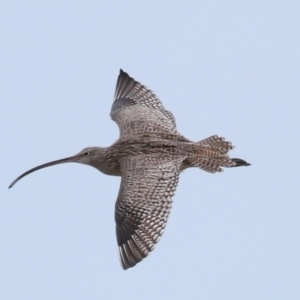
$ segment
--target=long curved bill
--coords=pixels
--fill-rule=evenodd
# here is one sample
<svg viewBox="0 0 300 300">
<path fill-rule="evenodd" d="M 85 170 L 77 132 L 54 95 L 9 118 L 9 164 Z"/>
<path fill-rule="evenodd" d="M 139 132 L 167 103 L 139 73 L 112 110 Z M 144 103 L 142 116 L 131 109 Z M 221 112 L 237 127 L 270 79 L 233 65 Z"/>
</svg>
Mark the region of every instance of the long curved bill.
<svg viewBox="0 0 300 300">
<path fill-rule="evenodd" d="M 24 177 L 29 174 L 36 171 L 41 169 L 44 168 L 60 164 L 64 163 L 73 162 L 75 161 L 75 157 L 73 156 L 71 157 L 70 157 L 54 161 L 40 165 L 27 171 L 15 179 L 9 186 L 9 188 L 13 187 L 15 184 L 17 182 Z"/>
</svg>

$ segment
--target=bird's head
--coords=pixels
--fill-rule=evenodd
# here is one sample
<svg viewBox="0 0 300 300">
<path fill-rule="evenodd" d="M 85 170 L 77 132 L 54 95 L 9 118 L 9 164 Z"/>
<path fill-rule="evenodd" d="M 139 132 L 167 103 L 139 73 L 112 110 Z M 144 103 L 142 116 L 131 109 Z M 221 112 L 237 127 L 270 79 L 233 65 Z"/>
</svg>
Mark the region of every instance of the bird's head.
<svg viewBox="0 0 300 300">
<path fill-rule="evenodd" d="M 18 181 L 27 175 L 38 170 L 48 167 L 56 165 L 65 163 L 74 162 L 92 166 L 97 168 L 97 160 L 102 157 L 101 156 L 104 150 L 104 148 L 96 147 L 89 147 L 82 150 L 77 154 L 76 155 L 61 159 L 46 163 L 38 166 L 29 170 L 22 174 L 18 177 L 10 184 L 9 188 L 10 188 Z"/>
</svg>

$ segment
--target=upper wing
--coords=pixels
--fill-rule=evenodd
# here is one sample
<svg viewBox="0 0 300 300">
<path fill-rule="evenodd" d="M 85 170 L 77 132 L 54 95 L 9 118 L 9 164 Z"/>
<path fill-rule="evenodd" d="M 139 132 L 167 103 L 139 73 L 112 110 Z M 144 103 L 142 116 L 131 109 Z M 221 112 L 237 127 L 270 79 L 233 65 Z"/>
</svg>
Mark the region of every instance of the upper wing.
<svg viewBox="0 0 300 300">
<path fill-rule="evenodd" d="M 121 70 L 120 71 L 117 82 L 114 99 L 110 115 L 113 120 L 118 124 L 120 131 L 120 137 L 123 137 L 127 135 L 150 136 L 155 135 L 156 137 L 160 134 L 177 134 L 175 119 L 170 111 L 165 110 L 162 104 L 156 95 L 150 90 L 132 78 L 126 73 Z"/>
<path fill-rule="evenodd" d="M 175 157 L 156 155 L 152 155 L 128 157 L 120 159 L 122 178 L 119 194 L 117 199 L 115 211 L 116 231 L 117 238 L 121 263 L 123 268 L 126 269 L 134 266 L 149 254 L 154 248 L 163 233 L 171 207 L 172 200 L 179 178 L 179 169 L 181 164 L 185 157 L 179 156 Z"/>
</svg>

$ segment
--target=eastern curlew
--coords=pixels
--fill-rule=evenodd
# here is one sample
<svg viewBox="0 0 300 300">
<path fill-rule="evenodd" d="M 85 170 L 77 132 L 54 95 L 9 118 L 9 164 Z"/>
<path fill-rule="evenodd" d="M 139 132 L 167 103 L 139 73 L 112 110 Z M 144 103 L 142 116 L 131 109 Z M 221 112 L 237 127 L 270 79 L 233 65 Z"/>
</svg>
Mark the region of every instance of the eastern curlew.
<svg viewBox="0 0 300 300">
<path fill-rule="evenodd" d="M 121 184 L 115 207 L 116 233 L 121 264 L 124 269 L 133 267 L 151 252 L 162 235 L 170 212 L 172 201 L 181 171 L 190 167 L 197 167 L 212 173 L 221 172 L 223 167 L 234 167 L 251 165 L 242 159 L 230 158 L 227 154 L 233 147 L 231 143 L 215 135 L 195 143 L 187 139 L 178 133 L 172 113 L 164 108 L 161 102 L 153 92 L 132 78 L 126 73 L 120 70 L 116 86 L 114 99 L 110 115 L 119 127 L 120 137 L 112 146 L 103 148 L 99 147 L 90 147 L 84 149 L 76 155 L 44 164 L 29 170 L 18 177 L 11 183 L 10 188 L 23 177 L 37 170 L 54 165 L 70 162 L 75 162 L 91 166 L 108 175 L 121 176 Z"/>
</svg>

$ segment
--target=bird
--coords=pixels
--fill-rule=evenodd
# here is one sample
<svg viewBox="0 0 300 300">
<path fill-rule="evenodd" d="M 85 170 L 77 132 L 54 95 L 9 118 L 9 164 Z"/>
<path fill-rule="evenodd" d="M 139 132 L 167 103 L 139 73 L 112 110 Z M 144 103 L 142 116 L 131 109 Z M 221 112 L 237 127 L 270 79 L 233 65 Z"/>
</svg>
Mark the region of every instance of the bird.
<svg viewBox="0 0 300 300">
<path fill-rule="evenodd" d="M 73 156 L 43 164 L 29 170 L 18 177 L 10 184 L 9 189 L 18 181 L 25 176 L 40 169 L 64 163 L 74 162 L 92 166 L 106 175 L 121 176 L 121 183 L 115 206 L 116 235 L 121 265 L 124 270 L 133 267 L 144 259 L 152 251 L 163 234 L 170 212 L 172 204 L 172 199 L 178 183 L 180 173 L 187 168 L 195 167 L 211 173 L 222 172 L 222 167 L 250 166 L 245 160 L 229 157 L 228 152 L 234 148 L 232 144 L 221 137 L 214 135 L 194 143 L 186 138 L 177 131 L 175 119 L 172 113 L 165 109 L 159 98 L 148 88 L 131 77 L 121 69 L 117 80 L 113 102 L 110 114 L 111 119 L 118 124 L 120 135 L 116 142 L 109 147 L 88 147 Z"/>
</svg>

